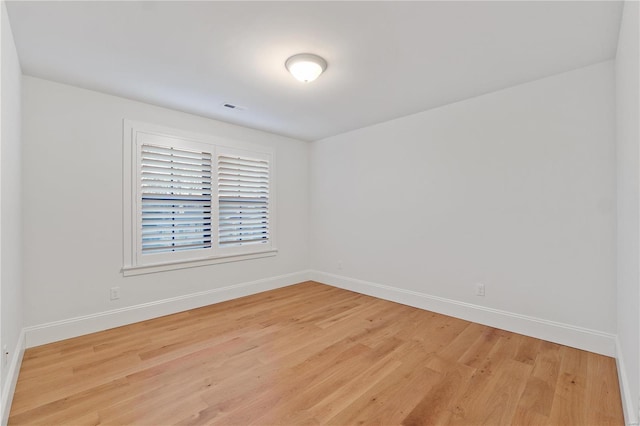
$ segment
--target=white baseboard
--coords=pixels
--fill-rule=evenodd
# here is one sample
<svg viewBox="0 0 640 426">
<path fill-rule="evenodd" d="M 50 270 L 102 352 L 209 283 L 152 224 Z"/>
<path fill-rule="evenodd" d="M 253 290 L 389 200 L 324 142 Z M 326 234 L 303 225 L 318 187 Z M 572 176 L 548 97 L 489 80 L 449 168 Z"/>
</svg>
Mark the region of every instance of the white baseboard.
<svg viewBox="0 0 640 426">
<path fill-rule="evenodd" d="M 310 271 L 310 279 L 322 283 L 414 307 L 431 311 L 533 337 L 613 357 L 616 355 L 615 344 L 615 335 L 599 331 L 528 316 L 444 298 L 423 293 L 365 281 L 318 271 Z"/>
<path fill-rule="evenodd" d="M 23 328 L 20 333 L 16 347 L 13 353 L 15 354 L 12 358 L 7 374 L 7 378 L 2 391 L 2 397 L 0 409 L 0 424 L 4 426 L 7 425 L 10 412 L 11 404 L 15 390 L 22 361 L 25 349 L 25 332 Z"/>
<path fill-rule="evenodd" d="M 616 336 L 615 342 L 616 346 L 616 361 L 621 397 L 625 421 L 625 424 L 629 426 L 638 426 L 639 424 L 638 414 L 634 408 L 633 401 L 629 385 L 629 381 L 622 351 L 619 340 Z"/>
<path fill-rule="evenodd" d="M 39 325 L 26 327 L 26 347 L 28 348 L 83 335 L 175 313 L 270 290 L 309 280 L 309 271 L 301 271 L 299 272 L 242 283 L 186 295 L 88 315 Z"/>
</svg>

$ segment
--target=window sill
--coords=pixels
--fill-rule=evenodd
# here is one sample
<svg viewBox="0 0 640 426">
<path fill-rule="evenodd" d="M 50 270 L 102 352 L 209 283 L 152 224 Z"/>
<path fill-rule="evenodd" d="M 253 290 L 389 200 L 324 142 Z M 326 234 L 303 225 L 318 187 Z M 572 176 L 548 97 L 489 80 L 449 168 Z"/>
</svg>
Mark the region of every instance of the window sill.
<svg viewBox="0 0 640 426">
<path fill-rule="evenodd" d="M 245 254 L 240 254 L 211 258 L 191 260 L 182 261 L 167 263 L 137 266 L 126 266 L 121 269 L 124 277 L 181 269 L 204 266 L 239 261 L 255 259 L 275 256 L 277 253 L 277 248 L 265 251 Z"/>
</svg>

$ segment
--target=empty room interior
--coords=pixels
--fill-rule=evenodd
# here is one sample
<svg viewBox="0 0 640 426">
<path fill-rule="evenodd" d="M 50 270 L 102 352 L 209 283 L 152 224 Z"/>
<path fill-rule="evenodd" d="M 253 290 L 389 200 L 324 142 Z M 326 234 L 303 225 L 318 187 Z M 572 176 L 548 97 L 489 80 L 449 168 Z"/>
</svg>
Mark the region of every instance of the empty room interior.
<svg viewBox="0 0 640 426">
<path fill-rule="evenodd" d="M 638 1 L 254 1 L 1 1 L 0 15 L 0 424 L 271 425 L 638 425 L 640 405 L 640 9 Z"/>
</svg>

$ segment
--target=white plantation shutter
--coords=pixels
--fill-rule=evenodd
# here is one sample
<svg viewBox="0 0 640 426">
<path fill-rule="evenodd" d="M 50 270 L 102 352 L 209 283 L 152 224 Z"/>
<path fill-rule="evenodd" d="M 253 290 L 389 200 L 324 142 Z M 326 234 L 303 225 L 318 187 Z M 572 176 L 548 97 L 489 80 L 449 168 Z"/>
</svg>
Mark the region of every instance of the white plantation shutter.
<svg viewBox="0 0 640 426">
<path fill-rule="evenodd" d="M 270 166 L 268 159 L 262 158 L 251 158 L 250 156 L 221 154 L 217 156 L 218 177 L 218 243 L 220 247 L 228 247 L 255 244 L 265 244 L 269 242 L 270 232 L 269 222 Z"/>
<path fill-rule="evenodd" d="M 212 243 L 212 153 L 173 147 L 157 146 L 150 144 L 142 144 L 140 158 L 141 170 L 140 180 L 141 214 L 140 218 L 141 234 L 141 255 L 211 248 Z"/>
<path fill-rule="evenodd" d="M 124 151 L 123 160 L 124 182 L 123 219 L 124 225 L 123 274 L 126 276 L 235 261 L 261 258 L 276 255 L 275 211 L 274 152 L 271 148 L 153 125 L 125 120 L 123 132 Z"/>
</svg>

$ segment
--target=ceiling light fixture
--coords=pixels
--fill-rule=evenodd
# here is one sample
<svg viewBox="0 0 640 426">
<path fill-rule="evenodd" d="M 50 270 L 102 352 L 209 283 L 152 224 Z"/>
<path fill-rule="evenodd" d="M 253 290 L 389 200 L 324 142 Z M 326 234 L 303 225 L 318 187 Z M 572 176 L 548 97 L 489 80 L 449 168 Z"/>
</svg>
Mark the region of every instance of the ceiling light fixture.
<svg viewBox="0 0 640 426">
<path fill-rule="evenodd" d="M 327 62 L 319 56 L 312 54 L 305 53 L 292 56 L 284 63 L 288 71 L 299 81 L 307 83 L 313 81 L 319 77 L 322 72 L 324 72 L 327 67 Z"/>
</svg>

